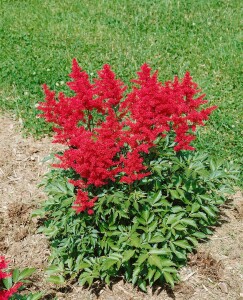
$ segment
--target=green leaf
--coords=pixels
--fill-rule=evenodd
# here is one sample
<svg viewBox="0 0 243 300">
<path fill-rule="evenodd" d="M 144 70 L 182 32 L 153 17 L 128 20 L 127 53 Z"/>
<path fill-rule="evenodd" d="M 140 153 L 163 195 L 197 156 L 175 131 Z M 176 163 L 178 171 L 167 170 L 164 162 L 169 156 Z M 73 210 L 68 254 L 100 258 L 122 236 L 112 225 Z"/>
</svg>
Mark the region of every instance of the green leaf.
<svg viewBox="0 0 243 300">
<path fill-rule="evenodd" d="M 193 202 L 191 209 L 191 213 L 194 213 L 198 211 L 200 207 L 200 204 L 196 202 L 194 204 Z"/>
<path fill-rule="evenodd" d="M 161 258 L 160 261 L 161 261 L 161 265 L 162 267 L 166 267 L 175 266 L 175 262 L 174 264 L 170 259 Z"/>
<path fill-rule="evenodd" d="M 135 200 L 134 199 L 133 205 L 136 210 L 139 211 L 139 206 L 137 201 Z"/>
<path fill-rule="evenodd" d="M 27 268 L 22 271 L 20 273 L 18 277 L 18 280 L 21 281 L 21 280 L 26 278 L 32 275 L 36 270 L 35 268 Z"/>
<path fill-rule="evenodd" d="M 157 270 L 154 276 L 154 282 L 160 278 L 162 274 L 162 272 L 158 270 Z"/>
<path fill-rule="evenodd" d="M 202 212 L 198 212 L 196 213 L 190 214 L 191 217 L 195 218 L 199 218 L 205 220 L 207 222 L 208 222 L 208 218 L 206 214 Z"/>
<path fill-rule="evenodd" d="M 173 251 L 173 252 L 176 256 L 178 259 L 182 260 L 186 260 L 187 256 L 186 258 L 186 254 L 183 253 L 176 250 Z"/>
<path fill-rule="evenodd" d="M 136 282 L 138 278 L 138 274 L 141 272 L 141 268 L 139 266 L 135 268 L 132 275 L 132 284 L 134 285 Z"/>
<path fill-rule="evenodd" d="M 13 283 L 12 281 L 12 277 L 11 276 L 3 279 L 2 280 L 2 281 L 4 285 L 4 287 L 8 290 L 12 287 Z"/>
<path fill-rule="evenodd" d="M 44 208 L 39 208 L 41 209 L 36 209 L 31 212 L 31 217 L 38 217 L 36 216 L 40 217 L 44 217 L 46 212 Z"/>
<path fill-rule="evenodd" d="M 89 276 L 86 280 L 88 284 L 89 288 L 92 284 L 94 279 L 94 276 Z"/>
<path fill-rule="evenodd" d="M 155 221 L 150 224 L 148 230 L 148 232 L 152 232 L 157 228 L 158 222 L 156 219 Z"/>
<path fill-rule="evenodd" d="M 12 279 L 14 283 L 18 282 L 19 280 L 19 278 L 18 280 L 20 272 L 19 269 L 15 269 L 12 274 Z"/>
<path fill-rule="evenodd" d="M 42 292 L 38 292 L 36 293 L 31 295 L 29 299 L 29 295 L 27 299 L 28 300 L 37 300 L 41 299 L 44 295 Z"/>
<path fill-rule="evenodd" d="M 141 280 L 140 281 L 139 279 L 138 284 L 139 287 L 142 291 L 147 292 L 146 283 L 145 281 Z"/>
<path fill-rule="evenodd" d="M 160 191 L 156 193 L 152 201 L 152 203 L 153 205 L 159 201 L 161 199 L 162 193 L 161 191 Z"/>
<path fill-rule="evenodd" d="M 180 220 L 180 223 L 189 225 L 193 227 L 197 228 L 197 225 L 195 221 L 191 219 L 188 218 L 184 218 Z"/>
<path fill-rule="evenodd" d="M 192 235 L 200 239 L 203 239 L 207 237 L 207 235 L 201 232 L 194 232 Z"/>
<path fill-rule="evenodd" d="M 184 210 L 185 209 L 180 206 L 175 206 L 174 207 L 173 206 L 171 210 L 173 213 L 177 213 L 180 212 Z"/>
<path fill-rule="evenodd" d="M 202 206 L 202 208 L 210 217 L 215 218 L 216 216 L 213 210 L 206 206 Z"/>
<path fill-rule="evenodd" d="M 161 271 L 162 270 L 162 266 L 160 257 L 156 255 L 150 255 L 148 259 L 148 262 L 150 265 L 158 267 Z"/>
<path fill-rule="evenodd" d="M 130 258 L 134 256 L 135 252 L 135 250 L 127 250 L 123 252 L 123 257 L 122 262 L 126 262 L 126 261 L 130 260 Z"/>
<path fill-rule="evenodd" d="M 103 263 L 102 268 L 103 270 L 107 270 L 111 268 L 113 265 L 117 263 L 117 259 L 107 258 Z"/>
<path fill-rule="evenodd" d="M 178 216 L 175 214 L 170 214 L 166 222 L 166 224 L 169 224 L 167 225 L 172 224 L 177 221 L 178 221 Z"/>
<path fill-rule="evenodd" d="M 148 253 L 143 253 L 142 255 L 141 253 L 137 260 L 136 264 L 139 266 L 148 258 Z"/>
<path fill-rule="evenodd" d="M 47 280 L 48 282 L 56 284 L 61 284 L 65 283 L 65 280 L 63 276 L 59 275 L 52 275 L 48 277 Z"/>
<path fill-rule="evenodd" d="M 166 255 L 167 255 L 171 252 L 168 248 L 166 249 L 159 249 L 155 248 L 157 249 L 151 249 L 149 252 L 149 254 Z"/>
<path fill-rule="evenodd" d="M 192 237 L 186 237 L 187 240 L 191 241 L 191 242 L 195 248 L 196 247 L 198 246 L 198 240 L 197 242 L 196 238 Z"/>
<path fill-rule="evenodd" d="M 130 240 L 130 244 L 135 247 L 140 248 L 141 246 L 140 239 L 136 233 L 134 233 L 133 235 L 132 233 Z"/>
<path fill-rule="evenodd" d="M 173 289 L 174 286 L 174 281 L 173 277 L 170 273 L 166 272 L 163 272 L 163 274 L 165 278 L 166 282 L 170 284 Z"/>
<path fill-rule="evenodd" d="M 156 268 L 151 269 L 153 268 L 149 268 L 148 273 L 148 279 L 150 283 L 152 279 L 152 278 L 154 275 L 156 271 Z"/>
<path fill-rule="evenodd" d="M 163 267 L 163 272 L 173 273 L 177 274 L 178 270 L 176 268 L 170 267 L 165 267 L 164 269 Z"/>
<path fill-rule="evenodd" d="M 149 210 L 145 210 L 143 211 L 142 211 L 141 215 L 144 220 L 147 221 L 149 217 Z"/>
<path fill-rule="evenodd" d="M 63 200 L 61 204 L 63 206 L 61 207 L 66 207 L 71 205 L 73 203 L 74 199 L 73 198 L 70 198 Z"/>
<path fill-rule="evenodd" d="M 177 190 L 169 190 L 170 193 L 172 197 L 172 199 L 180 199 L 181 197 L 179 193 L 178 194 Z"/>
<path fill-rule="evenodd" d="M 166 241 L 165 240 L 165 239 L 162 235 L 160 236 L 156 236 L 152 237 L 149 241 L 149 243 L 158 243 Z"/>
<path fill-rule="evenodd" d="M 191 249 L 191 247 L 186 240 L 176 240 L 178 241 L 173 241 L 173 245 L 174 244 L 179 247 L 185 249 Z"/>
<path fill-rule="evenodd" d="M 171 203 L 165 199 L 161 200 L 160 202 L 162 206 L 171 206 Z M 154 206 L 155 206 L 155 205 L 154 204 Z"/>
<path fill-rule="evenodd" d="M 181 231 L 185 231 L 187 228 L 180 224 L 178 224 L 172 228 L 176 229 L 175 230 Z"/>
<path fill-rule="evenodd" d="M 108 285 L 110 285 L 110 276 L 108 274 L 105 278 L 105 283 Z"/>
</svg>

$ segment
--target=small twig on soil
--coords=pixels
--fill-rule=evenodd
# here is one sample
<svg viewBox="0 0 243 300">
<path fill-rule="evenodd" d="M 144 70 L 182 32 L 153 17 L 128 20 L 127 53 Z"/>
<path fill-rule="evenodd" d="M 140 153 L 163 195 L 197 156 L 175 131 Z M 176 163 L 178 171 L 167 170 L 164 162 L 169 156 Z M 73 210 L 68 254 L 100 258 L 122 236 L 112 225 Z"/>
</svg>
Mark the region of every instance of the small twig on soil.
<svg viewBox="0 0 243 300">
<path fill-rule="evenodd" d="M 212 237 L 209 239 L 213 240 L 217 240 L 228 239 L 231 237 Z"/>
<path fill-rule="evenodd" d="M 192 276 L 196 273 L 198 272 L 196 271 L 194 271 L 188 275 L 183 279 L 182 280 L 184 283 L 186 281 Z"/>
</svg>

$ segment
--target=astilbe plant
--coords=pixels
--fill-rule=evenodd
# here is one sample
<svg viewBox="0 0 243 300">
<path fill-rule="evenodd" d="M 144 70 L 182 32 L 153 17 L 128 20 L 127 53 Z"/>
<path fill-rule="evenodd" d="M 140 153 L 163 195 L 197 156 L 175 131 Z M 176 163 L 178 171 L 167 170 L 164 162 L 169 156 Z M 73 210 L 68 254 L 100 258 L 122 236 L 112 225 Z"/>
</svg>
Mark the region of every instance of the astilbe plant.
<svg viewBox="0 0 243 300">
<path fill-rule="evenodd" d="M 45 101 L 40 103 L 38 108 L 43 112 L 42 116 L 46 121 L 54 124 L 55 137 L 54 142 L 64 144 L 68 148 L 60 155 L 56 156 L 61 160 L 55 167 L 74 171 L 75 175 L 69 180 L 76 188 L 76 199 L 72 206 L 77 213 L 86 211 L 90 215 L 94 213 L 93 207 L 98 198 L 97 192 L 100 187 L 108 186 L 112 183 L 124 183 L 130 185 L 150 175 L 149 162 L 153 156 L 160 140 L 174 133 L 175 151 L 186 150 L 194 150 L 190 143 L 195 139 L 195 131 L 197 125 L 203 126 L 210 114 L 216 107 L 202 108 L 200 107 L 207 102 L 202 95 L 198 95 L 200 91 L 188 72 L 180 81 L 176 76 L 173 81 L 169 81 L 164 84 L 159 82 L 157 72 L 153 73 L 148 65 L 144 64 L 141 68 L 136 79 L 132 80 L 133 86 L 131 92 L 125 94 L 127 88 L 122 81 L 116 78 L 109 65 L 104 66 L 92 84 L 89 79 L 88 74 L 80 68 L 76 60 L 74 59 L 70 76 L 73 80 L 67 83 L 70 89 L 74 92 L 73 96 L 69 97 L 62 93 L 57 94 L 44 85 Z"/>
<path fill-rule="evenodd" d="M 49 199 L 42 203 L 42 207 L 32 214 L 42 216 L 43 225 L 38 230 L 49 237 L 51 250 L 50 265 L 47 270 L 48 280 L 54 283 L 64 284 L 66 279 L 72 282 L 76 277 L 81 285 L 89 285 L 98 280 L 109 284 L 114 277 L 120 277 L 146 291 L 147 285 L 153 286 L 167 282 L 173 287 L 178 278 L 178 269 L 186 263 L 188 253 L 195 248 L 199 240 L 206 239 L 207 235 L 212 233 L 209 227 L 217 223 L 219 212 L 218 206 L 226 201 L 226 195 L 232 190 L 230 179 L 236 179 L 237 171 L 233 165 L 212 159 L 205 154 L 194 151 L 191 142 L 195 139 L 197 126 L 203 126 L 210 114 L 216 107 L 201 108 L 207 102 L 188 72 L 180 81 L 177 77 L 165 83 L 159 82 L 157 72 L 153 73 L 148 65 L 144 64 L 133 81 L 130 93 L 122 81 L 117 80 L 109 65 L 105 65 L 94 80 L 90 83 L 87 73 L 82 70 L 74 59 L 70 76 L 73 80 L 67 84 L 72 92 L 72 96 L 67 96 L 62 93 L 57 95 L 44 84 L 45 100 L 38 105 L 47 122 L 53 123 L 55 133 L 54 142 L 63 144 L 67 147 L 56 156 L 59 160 L 45 177 L 43 184 Z"/>
</svg>

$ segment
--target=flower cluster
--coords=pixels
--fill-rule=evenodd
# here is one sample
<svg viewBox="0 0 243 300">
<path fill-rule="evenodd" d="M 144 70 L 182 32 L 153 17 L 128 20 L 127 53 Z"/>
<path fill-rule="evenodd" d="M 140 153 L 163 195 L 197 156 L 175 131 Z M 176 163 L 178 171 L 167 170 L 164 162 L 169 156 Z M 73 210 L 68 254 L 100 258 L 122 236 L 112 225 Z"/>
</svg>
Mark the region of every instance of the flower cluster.
<svg viewBox="0 0 243 300">
<path fill-rule="evenodd" d="M 8 300 L 13 294 L 17 292 L 19 288 L 22 284 L 23 283 L 19 282 L 13 285 L 10 289 L 6 290 L 7 289 L 2 289 L 1 282 L 2 279 L 9 277 L 13 276 L 12 275 L 11 273 L 7 273 L 3 270 L 6 269 L 8 267 L 8 263 L 3 256 L 0 256 L 0 300 Z"/>
<path fill-rule="evenodd" d="M 44 85 L 45 101 L 40 103 L 38 107 L 43 112 L 42 116 L 47 121 L 55 124 L 54 130 L 55 134 L 54 142 L 63 144 L 68 147 L 62 155 L 56 155 L 60 160 L 56 167 L 75 170 L 78 180 L 70 180 L 77 188 L 77 197 L 73 207 L 77 212 L 88 211 L 89 215 L 93 213 L 92 207 L 97 199 L 92 193 L 92 187 L 99 187 L 115 181 L 130 184 L 150 174 L 148 167 L 144 164 L 144 157 L 149 154 L 159 138 L 164 138 L 169 131 L 175 132 L 176 151 L 194 149 L 190 144 L 195 138 L 196 125 L 204 125 L 204 122 L 216 106 L 200 110 L 200 106 L 206 102 L 204 95 L 196 96 L 200 91 L 188 72 L 181 81 L 177 78 L 164 84 L 159 82 L 157 72 L 153 73 L 148 65 L 144 64 L 138 73 L 138 78 L 132 81 L 134 85 L 131 92 L 125 95 L 126 87 L 123 82 L 116 78 L 109 65 L 104 66 L 92 84 L 89 79 L 88 74 L 80 68 L 76 60 L 74 59 L 70 76 L 73 81 L 66 83 L 73 92 L 75 96 L 68 97 L 62 93 L 57 94 Z"/>
</svg>

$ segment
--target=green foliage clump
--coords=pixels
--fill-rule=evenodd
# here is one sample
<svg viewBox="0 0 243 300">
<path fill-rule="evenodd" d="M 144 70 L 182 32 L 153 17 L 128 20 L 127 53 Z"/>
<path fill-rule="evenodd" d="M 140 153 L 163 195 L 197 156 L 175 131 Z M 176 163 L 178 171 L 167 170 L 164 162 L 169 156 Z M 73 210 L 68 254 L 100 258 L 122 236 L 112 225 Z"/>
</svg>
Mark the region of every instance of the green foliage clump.
<svg viewBox="0 0 243 300">
<path fill-rule="evenodd" d="M 90 216 L 86 213 L 77 215 L 71 207 L 75 196 L 75 188 L 67 182 L 73 175 L 71 171 L 56 169 L 51 170 L 45 177 L 44 185 L 49 198 L 33 215 L 41 215 L 43 219 L 43 226 L 38 229 L 50 239 L 51 250 L 50 265 L 47 271 L 50 281 L 56 283 L 64 283 L 66 278 L 71 280 L 78 278 L 79 284 L 91 286 L 94 281 L 101 280 L 108 284 L 116 277 L 120 277 L 145 291 L 148 285 L 168 283 L 172 288 L 179 279 L 178 271 L 181 266 L 185 265 L 187 258 L 187 254 L 195 248 L 200 240 L 206 239 L 208 235 L 213 233 L 210 227 L 218 222 L 219 206 L 227 200 L 226 195 L 232 191 L 230 181 L 236 179 L 238 171 L 233 165 L 211 159 L 206 154 L 182 152 L 176 153 L 173 149 L 173 145 L 167 138 L 156 150 L 155 160 L 150 161 L 150 168 L 152 175 L 130 185 L 114 184 L 100 190 L 99 200 L 94 207 L 94 215 Z"/>
</svg>

